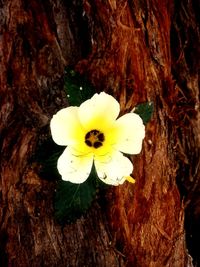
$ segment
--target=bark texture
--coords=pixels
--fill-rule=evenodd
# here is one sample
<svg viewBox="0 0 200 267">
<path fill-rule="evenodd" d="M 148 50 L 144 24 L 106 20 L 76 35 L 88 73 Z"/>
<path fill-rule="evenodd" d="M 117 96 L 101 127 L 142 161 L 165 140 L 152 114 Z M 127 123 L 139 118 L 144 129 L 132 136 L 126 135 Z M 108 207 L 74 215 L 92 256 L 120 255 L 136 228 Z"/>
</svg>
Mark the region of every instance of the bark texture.
<svg viewBox="0 0 200 267">
<path fill-rule="evenodd" d="M 198 1 L 146 0 L 109 0 L 101 1 L 79 0 L 67 1 L 5 0 L 0 2 L 0 51 L 1 55 L 0 84 L 0 146 L 1 150 L 0 209 L 0 265 L 12 267 L 65 266 L 110 267 L 124 266 L 147 267 L 178 267 L 193 266 L 186 247 L 186 236 L 195 267 L 199 259 L 194 244 L 200 241 L 200 235 L 195 233 L 199 227 L 198 220 L 200 216 L 199 203 L 200 180 L 199 176 L 200 126 L 198 74 L 199 68 L 199 34 Z M 56 223 L 53 216 L 53 199 L 56 181 L 42 179 L 38 173 L 38 165 L 31 160 L 37 148 L 49 135 L 49 122 L 52 115 L 58 110 L 67 105 L 63 92 L 63 80 L 64 66 L 72 65 L 78 71 L 85 74 L 98 91 L 105 91 L 116 97 L 120 102 L 123 112 L 129 112 L 137 103 L 153 100 L 155 109 L 153 118 L 146 128 L 146 136 L 141 154 L 134 157 L 134 176 L 137 181 L 135 185 L 126 183 L 119 187 L 111 188 L 97 199 L 86 215 L 73 224 L 62 226 Z"/>
</svg>

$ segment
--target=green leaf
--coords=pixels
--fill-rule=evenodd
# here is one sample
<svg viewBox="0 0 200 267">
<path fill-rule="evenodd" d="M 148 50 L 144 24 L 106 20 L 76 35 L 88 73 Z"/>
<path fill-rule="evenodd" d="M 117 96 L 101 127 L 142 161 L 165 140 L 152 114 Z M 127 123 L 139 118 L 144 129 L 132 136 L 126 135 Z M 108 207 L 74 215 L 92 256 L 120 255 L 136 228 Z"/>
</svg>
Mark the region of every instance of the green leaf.
<svg viewBox="0 0 200 267">
<path fill-rule="evenodd" d="M 144 102 L 146 103 L 142 103 L 135 107 L 136 108 L 132 111 L 135 113 L 139 115 L 142 119 L 145 125 L 149 122 L 152 116 L 154 110 L 153 103 L 154 102 Z"/>
<path fill-rule="evenodd" d="M 55 197 L 55 217 L 59 223 L 63 224 L 68 223 L 68 224 L 74 222 L 84 214 L 91 205 L 92 202 L 96 194 L 97 186 L 97 179 L 96 172 L 93 166 L 93 168 L 90 175 L 87 180 L 83 183 L 79 184 L 73 184 L 73 183 L 61 180 L 58 183 L 56 192 Z"/>
<path fill-rule="evenodd" d="M 65 69 L 64 82 L 64 88 L 68 101 L 71 106 L 78 106 L 85 101 L 90 98 L 96 93 L 95 89 L 87 79 L 85 76 L 81 75 L 73 70 L 72 68 L 68 67 Z"/>
</svg>

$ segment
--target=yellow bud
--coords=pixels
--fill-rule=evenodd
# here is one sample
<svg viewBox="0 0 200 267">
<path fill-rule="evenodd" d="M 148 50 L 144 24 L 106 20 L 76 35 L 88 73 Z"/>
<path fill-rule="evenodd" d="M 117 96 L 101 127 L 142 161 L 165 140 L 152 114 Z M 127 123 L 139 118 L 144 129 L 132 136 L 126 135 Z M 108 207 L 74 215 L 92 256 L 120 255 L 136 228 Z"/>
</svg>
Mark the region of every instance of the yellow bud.
<svg viewBox="0 0 200 267">
<path fill-rule="evenodd" d="M 131 183 L 135 183 L 135 179 L 130 176 L 126 176 L 125 178 L 127 181 Z"/>
</svg>

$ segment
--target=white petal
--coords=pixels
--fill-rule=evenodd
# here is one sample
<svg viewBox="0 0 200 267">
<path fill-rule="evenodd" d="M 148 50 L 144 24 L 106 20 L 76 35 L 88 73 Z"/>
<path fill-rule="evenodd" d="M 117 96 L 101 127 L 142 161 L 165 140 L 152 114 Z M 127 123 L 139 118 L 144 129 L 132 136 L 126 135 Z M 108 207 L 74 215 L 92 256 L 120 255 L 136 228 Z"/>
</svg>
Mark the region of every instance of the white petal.
<svg viewBox="0 0 200 267">
<path fill-rule="evenodd" d="M 84 155 L 86 156 L 76 154 L 76 151 L 68 147 L 64 150 L 64 151 L 62 155 L 59 157 L 57 165 L 58 170 L 63 180 L 72 182 L 73 183 L 78 183 L 76 184 L 82 183 L 87 179 L 91 171 L 92 166 L 93 162 L 93 156 L 92 154 Z"/>
<path fill-rule="evenodd" d="M 59 145 L 67 145 L 76 143 L 78 139 L 79 140 L 83 139 L 84 134 L 78 116 L 78 107 L 75 107 L 71 106 L 73 107 L 69 107 L 62 109 L 55 114 L 51 120 L 50 125 L 50 126 L 52 137 L 55 143 Z"/>
<path fill-rule="evenodd" d="M 124 153 L 132 154 L 136 154 L 140 153 L 142 146 L 142 142 L 144 138 L 145 134 L 145 127 L 142 120 L 139 115 L 138 115 L 134 113 L 128 113 L 117 119 L 116 124 L 116 131 L 117 141 L 115 147 L 119 150 Z"/>
<path fill-rule="evenodd" d="M 104 182 L 108 184 L 114 185 L 118 185 L 123 183 L 126 179 L 125 177 L 130 175 L 131 174 L 133 170 L 133 166 L 130 160 L 121 153 L 119 152 L 114 152 L 116 153 L 105 156 L 101 156 L 95 157 L 94 161 L 96 170 L 99 178 Z"/>
<path fill-rule="evenodd" d="M 90 99 L 81 104 L 78 111 L 80 120 L 83 126 L 88 130 L 97 129 L 99 130 L 107 128 L 114 122 L 119 114 L 120 108 L 120 106 L 116 99 L 110 95 L 107 94 L 103 92 L 99 93 L 101 94 L 96 94 Z"/>
</svg>

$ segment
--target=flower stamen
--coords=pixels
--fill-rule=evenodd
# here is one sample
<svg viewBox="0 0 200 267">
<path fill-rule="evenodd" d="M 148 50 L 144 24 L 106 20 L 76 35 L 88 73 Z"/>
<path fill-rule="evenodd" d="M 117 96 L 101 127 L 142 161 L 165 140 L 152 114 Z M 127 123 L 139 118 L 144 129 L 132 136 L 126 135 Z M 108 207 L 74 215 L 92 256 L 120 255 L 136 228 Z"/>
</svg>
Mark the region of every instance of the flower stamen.
<svg viewBox="0 0 200 267">
<path fill-rule="evenodd" d="M 98 148 L 102 146 L 105 139 L 104 134 L 98 130 L 95 129 L 90 131 L 85 135 L 85 144 L 89 146 L 89 147 L 93 147 L 97 149 Z"/>
</svg>

